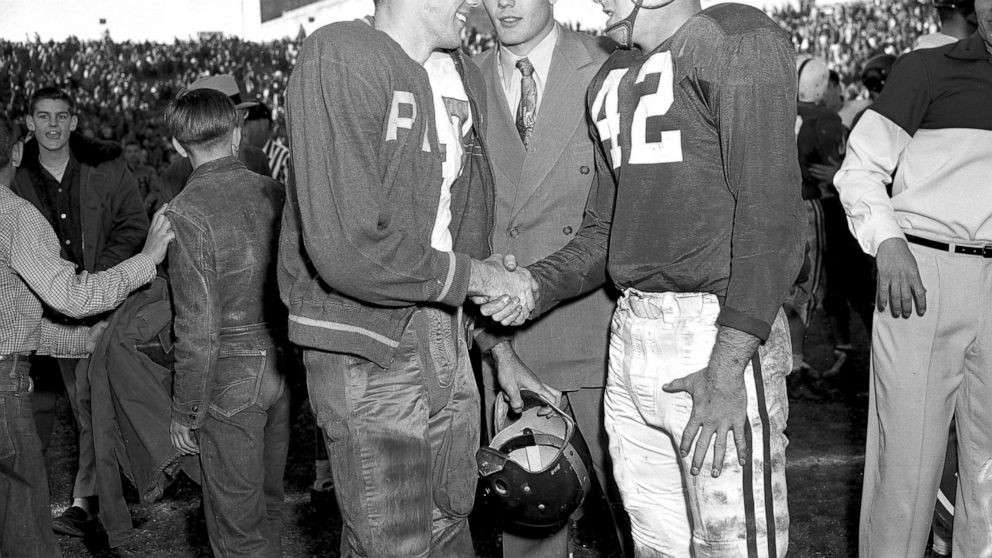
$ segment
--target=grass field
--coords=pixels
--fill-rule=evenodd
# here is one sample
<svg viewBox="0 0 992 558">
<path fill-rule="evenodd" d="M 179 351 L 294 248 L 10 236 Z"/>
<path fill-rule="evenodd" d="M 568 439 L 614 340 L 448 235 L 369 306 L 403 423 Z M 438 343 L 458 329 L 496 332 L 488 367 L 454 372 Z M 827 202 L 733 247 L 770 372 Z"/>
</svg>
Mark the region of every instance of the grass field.
<svg viewBox="0 0 992 558">
<path fill-rule="evenodd" d="M 846 558 L 856 556 L 857 522 L 864 455 L 866 397 L 855 394 L 867 370 L 867 340 L 863 329 L 856 329 L 857 353 L 846 366 L 844 374 L 835 383 L 846 395 L 838 400 L 827 402 L 794 401 L 790 404 L 788 466 L 789 497 L 791 520 L 789 557 L 797 558 Z M 156 504 L 139 504 L 133 497 L 131 509 L 136 535 L 125 547 L 126 555 L 169 558 L 210 556 L 197 485 L 182 478 Z M 287 557 L 337 557 L 340 538 L 340 519 L 333 504 L 316 506 L 309 501 L 313 448 L 306 417 L 299 418 L 295 425 L 286 478 L 286 521 L 283 536 L 284 552 Z M 48 455 L 54 514 L 62 511 L 70 502 L 75 454 L 65 411 Z M 591 517 L 573 534 L 574 558 L 620 556 L 602 506 L 593 507 L 603 518 Z M 86 540 L 59 536 L 60 546 L 67 557 L 116 556 L 122 554 L 108 549 L 98 534 Z M 477 553 L 484 558 L 500 556 L 498 536 L 481 510 L 471 518 Z M 832 344 L 825 339 L 822 320 L 817 319 L 811 331 L 807 356 L 812 365 L 825 368 L 829 364 Z"/>
</svg>

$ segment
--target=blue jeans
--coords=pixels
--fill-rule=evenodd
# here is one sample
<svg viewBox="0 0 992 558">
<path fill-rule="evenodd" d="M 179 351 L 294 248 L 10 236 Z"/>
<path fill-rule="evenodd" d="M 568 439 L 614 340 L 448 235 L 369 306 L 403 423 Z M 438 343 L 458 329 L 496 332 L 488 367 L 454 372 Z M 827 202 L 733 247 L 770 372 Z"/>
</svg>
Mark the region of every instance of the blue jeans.
<svg viewBox="0 0 992 558">
<path fill-rule="evenodd" d="M 473 506 L 478 473 L 474 457 L 480 441 L 480 401 L 459 316 L 434 308 L 420 308 L 410 320 L 388 370 L 352 355 L 309 350 L 304 353 L 310 397 L 319 424 L 325 432 L 338 503 L 344 523 L 341 546 L 341 557 L 408 558 L 463 558 L 474 554 L 467 518 Z"/>
<path fill-rule="evenodd" d="M 29 366 L 27 358 L 16 357 L 0 361 L 0 556 L 7 558 L 48 558 L 60 555 L 51 526 L 48 483 L 44 458 L 35 426 L 30 397 Z"/>
<path fill-rule="evenodd" d="M 218 363 L 218 379 L 213 391 L 208 417 L 202 427 L 195 431 L 200 449 L 204 511 L 208 534 L 214 555 L 218 557 L 281 557 L 282 506 L 284 498 L 283 478 L 290 437 L 290 400 L 285 378 L 280 372 L 275 349 L 248 349 L 225 353 L 223 348 Z"/>
</svg>

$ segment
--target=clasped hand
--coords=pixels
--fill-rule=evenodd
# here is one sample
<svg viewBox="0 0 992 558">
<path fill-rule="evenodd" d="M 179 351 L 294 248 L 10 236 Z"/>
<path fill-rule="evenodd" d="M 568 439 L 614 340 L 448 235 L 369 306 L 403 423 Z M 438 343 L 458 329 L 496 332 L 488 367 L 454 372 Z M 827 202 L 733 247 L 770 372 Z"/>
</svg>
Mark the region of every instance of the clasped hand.
<svg viewBox="0 0 992 558">
<path fill-rule="evenodd" d="M 515 257 L 511 255 L 505 257 L 497 253 L 482 261 L 473 260 L 470 281 L 469 294 L 472 301 L 480 306 L 482 314 L 506 326 L 517 326 L 523 324 L 536 307 L 537 283 L 526 268 L 517 266 Z"/>
</svg>

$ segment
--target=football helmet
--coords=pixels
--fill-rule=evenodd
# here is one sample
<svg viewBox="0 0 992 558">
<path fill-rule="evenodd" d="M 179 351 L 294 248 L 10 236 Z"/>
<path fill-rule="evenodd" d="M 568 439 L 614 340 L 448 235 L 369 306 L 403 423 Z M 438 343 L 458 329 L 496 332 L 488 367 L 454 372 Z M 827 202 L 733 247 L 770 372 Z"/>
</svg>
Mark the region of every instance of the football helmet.
<svg viewBox="0 0 992 558">
<path fill-rule="evenodd" d="M 509 416 L 509 406 L 502 396 L 497 396 L 494 414 L 495 435 L 488 447 L 481 448 L 476 455 L 480 477 L 480 492 L 485 501 L 494 507 L 502 519 L 505 530 L 533 538 L 549 536 L 564 527 L 572 514 L 581 504 L 590 487 L 589 468 L 572 443 L 576 427 L 573 419 L 558 407 L 530 391 L 520 390 L 525 407 L 517 419 L 511 420 Z M 539 411 L 546 406 L 553 412 L 548 416 L 540 416 Z"/>
</svg>

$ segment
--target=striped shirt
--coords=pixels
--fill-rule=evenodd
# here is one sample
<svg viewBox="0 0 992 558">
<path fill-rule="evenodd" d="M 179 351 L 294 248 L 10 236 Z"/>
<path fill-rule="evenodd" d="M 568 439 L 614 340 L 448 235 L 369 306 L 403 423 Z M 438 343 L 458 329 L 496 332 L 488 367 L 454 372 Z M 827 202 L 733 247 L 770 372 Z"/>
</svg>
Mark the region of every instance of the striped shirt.
<svg viewBox="0 0 992 558">
<path fill-rule="evenodd" d="M 113 309 L 133 290 L 155 279 L 155 263 L 147 255 L 139 254 L 104 272 L 91 274 L 84 271 L 77 275 L 75 265 L 61 258 L 59 243 L 50 225 L 33 205 L 2 186 L 0 190 L 0 355 L 33 352 L 61 357 L 80 356 L 86 354 L 87 327 L 55 324 L 42 317 L 42 302 L 64 314 L 77 318 Z"/>
<path fill-rule="evenodd" d="M 289 149 L 279 142 L 269 139 L 265 144 L 262 149 L 267 156 L 271 173 L 271 177 L 284 185 L 286 184 L 290 154 Z"/>
<path fill-rule="evenodd" d="M 849 139 L 847 157 L 835 180 L 853 232 L 865 252 L 873 256 L 882 242 L 890 238 L 904 238 L 905 233 L 949 242 L 992 241 L 992 198 L 989 189 L 992 170 L 992 65 L 983 38 L 977 33 L 968 38 L 943 47 L 913 51 L 897 61 L 881 95 L 855 127 Z M 885 188 L 891 184 L 891 198 Z"/>
</svg>

